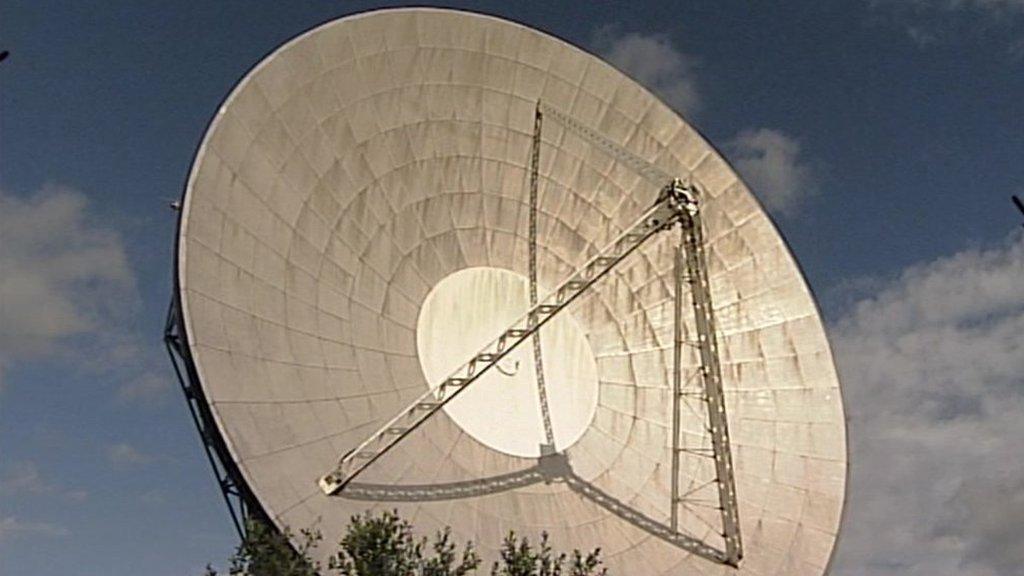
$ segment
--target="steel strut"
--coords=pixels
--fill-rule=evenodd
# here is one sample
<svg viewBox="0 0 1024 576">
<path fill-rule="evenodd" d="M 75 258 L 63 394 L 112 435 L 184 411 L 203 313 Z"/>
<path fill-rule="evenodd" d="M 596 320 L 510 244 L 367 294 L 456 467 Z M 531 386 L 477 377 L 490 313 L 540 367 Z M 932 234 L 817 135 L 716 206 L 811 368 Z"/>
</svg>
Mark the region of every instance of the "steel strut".
<svg viewBox="0 0 1024 576">
<path fill-rule="evenodd" d="M 328 496 L 340 492 L 357 476 L 528 339 L 533 339 L 537 375 L 547 442 L 553 444 L 553 433 L 547 408 L 538 330 L 655 234 L 679 223 L 682 229 L 682 241 L 676 252 L 676 326 L 673 369 L 673 438 L 671 530 L 678 531 L 678 505 L 684 500 L 679 494 L 679 446 L 681 379 L 681 287 L 684 276 L 689 283 L 701 361 L 700 371 L 712 444 L 710 452 L 714 459 L 725 550 L 720 560 L 737 567 L 743 555 L 735 484 L 708 272 L 702 221 L 698 203 L 698 193 L 692 183 L 671 177 L 661 168 L 638 156 L 567 114 L 543 102 L 537 102 L 530 162 L 530 257 L 531 307 L 525 314 L 441 383 L 426 392 L 372 435 L 342 457 L 335 468 L 319 480 L 320 487 Z M 632 169 L 646 180 L 664 188 L 655 203 L 623 233 L 543 298 L 536 299 L 536 212 L 541 122 L 544 115 Z"/>
<path fill-rule="evenodd" d="M 707 408 L 707 423 L 711 438 L 722 525 L 722 535 L 725 545 L 725 562 L 736 567 L 743 555 L 739 524 L 737 498 L 723 388 L 723 384 L 710 286 L 701 212 L 695 211 L 682 221 L 682 250 L 676 254 L 682 256 L 686 277 L 689 282 L 697 336 L 701 367 L 700 371 Z M 678 488 L 673 488 L 673 522 L 678 504 Z M 674 388 L 680 394 L 678 374 Z M 673 430 L 678 435 L 678 423 L 674 422 Z M 678 475 L 678 467 L 674 458 L 674 473 Z M 673 403 L 678 407 L 680 397 Z M 678 482 L 677 475 L 673 480 L 674 484 Z M 677 294 L 677 305 L 681 302 Z M 679 344 L 677 339 L 677 359 Z"/>
<path fill-rule="evenodd" d="M 369 466 L 466 389 L 587 290 L 620 262 L 658 232 L 668 229 L 696 210 L 696 199 L 693 189 L 676 180 L 664 188 L 656 203 L 614 240 L 567 278 L 497 337 L 437 386 L 427 391 L 369 437 L 343 456 L 334 469 L 319 480 L 320 487 L 328 495 L 337 493 Z"/>
<path fill-rule="evenodd" d="M 529 200 L 529 289 L 530 306 L 536 306 L 538 299 L 538 251 L 537 247 L 539 170 L 543 114 L 539 100 L 535 112 L 535 121 L 530 161 Z M 539 330 L 532 335 L 535 377 L 537 385 L 538 397 L 546 443 L 541 445 L 541 454 L 546 455 L 555 453 L 555 440 L 547 393 L 542 351 L 541 334 Z"/>
</svg>

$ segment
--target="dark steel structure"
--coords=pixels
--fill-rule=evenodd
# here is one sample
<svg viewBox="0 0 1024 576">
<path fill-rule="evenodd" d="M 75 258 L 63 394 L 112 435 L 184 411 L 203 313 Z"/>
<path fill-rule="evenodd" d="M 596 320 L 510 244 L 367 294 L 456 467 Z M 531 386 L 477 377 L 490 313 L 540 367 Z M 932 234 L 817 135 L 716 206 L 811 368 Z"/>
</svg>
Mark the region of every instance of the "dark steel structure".
<svg viewBox="0 0 1024 576">
<path fill-rule="evenodd" d="M 262 521 L 268 526 L 273 526 L 258 500 L 249 488 L 236 463 L 232 458 L 222 435 L 214 420 L 200 384 L 198 374 L 188 344 L 187 332 L 180 307 L 177 277 L 175 272 L 174 292 L 164 328 L 164 342 L 193 421 L 201 440 L 205 453 L 216 478 L 237 533 L 241 539 L 245 539 L 247 522 L 251 519 Z"/>
</svg>

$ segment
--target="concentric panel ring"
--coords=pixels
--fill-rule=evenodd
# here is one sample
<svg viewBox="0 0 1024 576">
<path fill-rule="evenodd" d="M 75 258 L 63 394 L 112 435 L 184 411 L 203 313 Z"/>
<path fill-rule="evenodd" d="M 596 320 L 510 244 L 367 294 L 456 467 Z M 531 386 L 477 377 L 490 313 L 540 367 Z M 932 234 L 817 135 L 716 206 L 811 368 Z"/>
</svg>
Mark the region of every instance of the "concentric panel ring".
<svg viewBox="0 0 1024 576">
<path fill-rule="evenodd" d="M 178 237 L 178 288 L 193 358 L 213 417 L 250 487 L 274 521 L 297 528 L 316 524 L 332 542 L 354 512 L 397 507 L 423 531 L 450 524 L 457 539 L 472 539 L 490 557 L 506 531 L 549 532 L 560 547 L 601 548 L 615 574 L 821 574 L 829 560 L 839 524 L 846 477 L 845 427 L 839 385 L 815 303 L 784 242 L 743 183 L 697 132 L 645 90 L 604 62 L 551 36 L 496 18 L 446 10 L 400 9 L 367 13 L 330 22 L 287 43 L 256 66 L 229 95 L 205 135 L 188 181 Z M 669 518 L 674 235 L 666 232 L 642 247 L 569 310 L 595 357 L 598 379 L 597 406 L 589 425 L 553 468 L 482 445 L 445 414 L 438 414 L 364 473 L 350 491 L 326 497 L 315 483 L 344 454 L 435 382 L 426 382 L 416 344 L 417 319 L 431 289 L 455 272 L 478 267 L 505 269 L 526 277 L 528 265 L 528 171 L 535 105 L 540 99 L 669 173 L 693 178 L 706 193 L 703 206 L 745 553 L 738 570 L 707 559 L 659 531 Z M 553 121 L 542 132 L 539 215 L 539 283 L 553 287 L 651 205 L 660 191 L 623 164 Z M 682 530 L 694 540 L 716 545 L 716 513 L 695 496 L 680 516 Z M 682 459 L 683 487 L 697 494 L 714 466 L 695 455 Z M 708 439 L 698 404 L 687 401 L 682 425 L 684 441 L 696 446 Z M 690 383 L 700 363 L 689 347 L 683 362 Z"/>
</svg>

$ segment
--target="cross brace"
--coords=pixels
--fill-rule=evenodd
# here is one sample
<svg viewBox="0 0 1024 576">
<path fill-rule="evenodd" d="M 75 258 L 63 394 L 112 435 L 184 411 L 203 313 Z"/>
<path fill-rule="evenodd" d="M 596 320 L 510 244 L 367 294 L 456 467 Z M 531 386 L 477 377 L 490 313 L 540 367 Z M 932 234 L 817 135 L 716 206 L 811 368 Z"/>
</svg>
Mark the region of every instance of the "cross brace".
<svg viewBox="0 0 1024 576">
<path fill-rule="evenodd" d="M 665 188 L 654 205 L 613 241 L 557 286 L 554 290 L 531 307 L 526 313 L 436 387 L 427 391 L 372 435 L 342 457 L 335 469 L 319 480 L 320 487 L 327 495 L 337 493 L 370 465 L 460 394 L 583 293 L 615 266 L 654 235 L 691 216 L 696 210 L 696 196 L 691 189 L 676 180 Z"/>
<path fill-rule="evenodd" d="M 682 284 L 685 279 L 689 283 L 697 335 L 697 345 L 701 362 L 700 374 L 703 384 L 703 399 L 706 403 L 707 424 L 710 432 L 712 447 L 705 453 L 714 459 L 715 477 L 722 523 L 722 535 L 725 545 L 725 562 L 736 567 L 743 555 L 739 525 L 734 473 L 732 461 L 720 365 L 702 225 L 700 211 L 695 211 L 683 222 L 681 247 L 676 253 L 675 338 L 674 371 L 672 481 L 672 505 L 670 521 L 673 529 L 678 529 L 678 507 L 686 498 L 679 496 L 679 458 L 681 453 L 692 450 L 679 447 L 681 401 L 684 394 L 681 387 L 681 356 L 682 336 L 681 332 Z"/>
<path fill-rule="evenodd" d="M 743 554 L 739 525 L 735 485 L 710 289 L 701 218 L 693 185 L 670 177 L 664 170 L 620 146 L 600 133 L 544 102 L 538 102 L 531 159 L 531 207 L 535 206 L 535 192 L 541 116 L 546 115 L 634 171 L 646 180 L 660 186 L 670 181 L 653 206 L 620 236 L 538 303 L 531 293 L 531 308 L 525 315 L 439 385 L 424 394 L 369 438 L 342 457 L 335 469 L 319 480 L 320 488 L 329 495 L 341 491 L 359 474 L 428 419 L 523 342 L 537 334 L 542 326 L 653 235 L 680 222 L 682 229 L 682 242 L 676 258 L 676 344 L 674 372 L 672 492 L 671 530 L 678 532 L 678 506 L 687 498 L 679 495 L 679 455 L 695 449 L 679 447 L 679 408 L 683 396 L 681 376 L 682 317 L 681 283 L 686 280 L 690 285 L 701 362 L 702 398 L 707 404 L 708 428 L 711 434 L 712 447 L 698 450 L 699 455 L 714 458 L 716 477 L 712 482 L 718 490 L 725 551 L 714 555 L 725 563 L 737 567 Z M 531 222 L 531 243 L 535 241 L 535 222 Z M 531 263 L 535 265 L 536 254 L 531 250 Z"/>
<path fill-rule="evenodd" d="M 685 280 L 689 282 L 701 361 L 701 376 L 703 383 L 703 398 L 707 405 L 708 426 L 711 433 L 712 447 L 708 454 L 714 458 L 722 522 L 722 533 L 725 543 L 725 562 L 736 567 L 742 557 L 742 544 L 740 536 L 734 477 L 716 337 L 716 329 L 709 284 L 702 222 L 699 210 L 693 209 L 680 220 L 683 229 L 681 247 L 677 253 L 675 310 L 675 337 L 673 423 L 672 484 L 670 524 L 673 530 L 678 530 L 678 507 L 683 499 L 679 495 L 679 456 L 690 449 L 679 449 L 681 387 L 682 305 L 681 283 Z M 603 151 L 647 180 L 659 184 L 672 180 L 664 170 L 624 148 L 597 131 L 547 103 L 538 102 L 537 114 L 543 113 L 577 135 Z"/>
<path fill-rule="evenodd" d="M 270 526 L 269 517 L 251 491 L 227 448 L 199 383 L 198 373 L 190 349 L 178 298 L 178 289 L 176 285 L 176 294 L 171 303 L 165 325 L 164 340 L 174 371 L 184 394 L 190 414 L 198 432 L 209 463 L 215 474 L 235 528 L 240 538 L 245 540 L 249 520 L 258 520 Z"/>
<path fill-rule="evenodd" d="M 674 180 L 670 175 L 659 167 L 631 152 L 578 120 L 541 100 L 538 104 L 538 111 L 556 121 L 569 131 L 589 142 L 645 179 L 659 187 Z"/>
</svg>

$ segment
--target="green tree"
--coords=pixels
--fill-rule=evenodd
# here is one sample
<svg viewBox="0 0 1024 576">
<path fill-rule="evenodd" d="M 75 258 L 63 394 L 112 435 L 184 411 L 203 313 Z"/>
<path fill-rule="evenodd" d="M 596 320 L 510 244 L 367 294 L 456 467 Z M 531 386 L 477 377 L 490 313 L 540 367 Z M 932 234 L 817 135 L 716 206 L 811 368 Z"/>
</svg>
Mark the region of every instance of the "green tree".
<svg viewBox="0 0 1024 576">
<path fill-rule="evenodd" d="M 293 548 L 291 544 L 292 534 L 287 531 L 281 533 L 262 522 L 250 519 L 246 525 L 246 537 L 239 545 L 235 553 L 231 558 L 229 573 L 233 575 L 260 576 L 318 576 L 321 567 L 310 559 L 310 552 L 322 539 L 320 533 L 312 530 L 303 530 L 300 535 L 298 547 Z M 216 572 L 208 567 L 206 576 L 216 576 Z"/>
<path fill-rule="evenodd" d="M 322 537 L 318 531 L 304 530 L 296 540 L 287 531 L 283 534 L 260 522 L 251 521 L 247 525 L 247 536 L 230 560 L 230 574 L 250 576 L 406 576 L 465 576 L 475 574 L 481 562 L 472 543 L 468 542 L 460 549 L 452 540 L 449 528 L 437 532 L 432 540 L 414 537 L 412 525 L 399 517 L 397 511 L 389 511 L 375 516 L 359 515 L 353 517 L 335 552 L 331 553 L 326 570 L 311 559 L 312 549 L 321 543 Z M 553 553 L 547 533 L 542 534 L 539 548 L 534 549 L 529 540 L 510 533 L 503 542 L 500 558 L 492 567 L 491 576 L 604 576 L 607 572 L 601 565 L 599 548 L 585 555 L 577 550 L 570 555 Z M 217 576 L 217 572 L 209 567 L 203 576 Z M 294 548 L 291 540 L 299 542 Z"/>
<path fill-rule="evenodd" d="M 570 558 L 565 553 L 555 554 L 550 546 L 548 533 L 542 533 L 539 548 L 535 549 L 526 537 L 519 539 L 513 531 L 503 541 L 500 558 L 492 567 L 491 576 L 605 576 L 607 572 L 600 559 L 600 549 L 598 548 L 585 555 L 575 549 L 567 566 L 566 563 Z"/>
<path fill-rule="evenodd" d="M 449 528 L 437 533 L 428 551 L 428 538 L 416 540 L 411 524 L 399 518 L 397 511 L 389 511 L 375 517 L 357 515 L 352 518 L 346 533 L 342 539 L 337 553 L 330 559 L 329 566 L 343 576 L 464 576 L 475 571 L 480 563 L 471 543 L 467 542 L 461 554 L 457 553 L 456 545 L 452 542 Z"/>
</svg>

